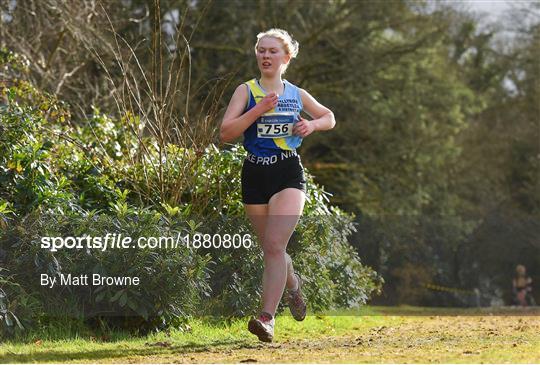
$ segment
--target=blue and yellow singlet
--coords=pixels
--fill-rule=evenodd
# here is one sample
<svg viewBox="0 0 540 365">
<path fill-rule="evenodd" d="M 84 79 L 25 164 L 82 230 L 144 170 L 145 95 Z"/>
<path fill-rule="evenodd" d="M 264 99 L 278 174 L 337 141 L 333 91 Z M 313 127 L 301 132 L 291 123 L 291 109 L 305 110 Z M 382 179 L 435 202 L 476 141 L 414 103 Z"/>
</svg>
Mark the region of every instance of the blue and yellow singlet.
<svg viewBox="0 0 540 365">
<path fill-rule="evenodd" d="M 284 151 L 294 151 L 302 143 L 302 138 L 295 135 L 283 137 L 269 138 L 260 138 L 258 132 L 262 130 L 263 122 L 260 117 L 249 127 L 244 132 L 244 139 L 243 146 L 247 151 L 256 156 L 265 157 L 277 155 Z M 278 102 L 277 106 L 267 113 L 289 113 L 294 115 L 294 123 L 296 123 L 303 106 L 300 93 L 299 88 L 283 79 L 284 87 L 284 93 L 278 97 Z M 244 112 L 248 111 L 266 96 L 266 92 L 255 78 L 246 82 L 248 89 L 248 102 Z"/>
</svg>

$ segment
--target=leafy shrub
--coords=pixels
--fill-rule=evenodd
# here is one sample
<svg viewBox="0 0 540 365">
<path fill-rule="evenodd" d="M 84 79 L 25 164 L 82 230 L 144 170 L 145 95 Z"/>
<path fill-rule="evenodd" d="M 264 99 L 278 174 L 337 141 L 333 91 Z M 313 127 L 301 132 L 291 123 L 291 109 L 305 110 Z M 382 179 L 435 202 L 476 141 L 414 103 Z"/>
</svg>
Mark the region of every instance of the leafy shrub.
<svg viewBox="0 0 540 365">
<path fill-rule="evenodd" d="M 373 270 L 362 265 L 356 252 L 348 243 L 347 238 L 354 229 L 352 216 L 328 205 L 328 200 L 324 191 L 314 183 L 312 176 L 307 173 L 307 197 L 304 212 L 288 247 L 297 271 L 301 273 L 306 283 L 305 293 L 312 309 L 321 310 L 333 307 L 351 307 L 365 304 L 372 292 L 381 290 L 382 281 Z M 211 283 L 214 293 L 207 312 L 211 312 L 222 315 L 246 315 L 254 312 L 259 304 L 263 266 L 261 249 L 257 246 L 249 250 L 220 250 L 211 252 L 214 274 Z M 206 187 L 215 199 L 208 206 L 212 208 L 204 212 L 205 216 L 215 217 L 206 223 L 208 232 L 246 232 L 252 230 L 244 216 L 240 193 L 240 172 L 245 153 L 241 148 L 235 146 L 228 150 L 221 151 L 211 147 L 207 149 L 203 159 L 202 170 L 207 173 L 201 175 L 205 182 L 199 183 L 214 182 Z M 219 199 L 219 190 L 228 192 Z M 251 231 L 252 237 L 256 240 L 255 232 Z M 215 211 L 221 212 L 221 216 L 216 216 Z"/>
<path fill-rule="evenodd" d="M 196 254 L 184 246 L 166 249 L 135 248 L 131 249 L 116 248 L 104 250 L 96 249 L 60 249 L 54 252 L 41 247 L 41 237 L 103 237 L 107 233 L 117 233 L 135 240 L 139 237 L 157 237 L 165 235 L 185 234 L 190 231 L 184 221 L 167 220 L 158 212 L 147 209 L 137 209 L 129 208 L 127 212 L 119 212 L 116 216 L 92 213 L 61 215 L 50 213 L 28 216 L 16 226 L 8 230 L 1 242 L 2 246 L 8 253 L 4 265 L 11 272 L 16 274 L 14 278 L 28 291 L 37 294 L 45 314 L 55 317 L 66 314 L 74 318 L 95 319 L 102 322 L 127 328 L 144 330 L 177 323 L 194 312 L 200 298 L 209 293 L 206 283 L 208 257 Z M 59 279 L 62 274 L 70 274 L 75 277 L 94 273 L 106 276 L 138 276 L 141 284 L 134 286 L 81 285 L 50 288 L 41 286 L 39 280 L 41 273 Z"/>
<path fill-rule="evenodd" d="M 31 319 L 34 319 L 36 313 L 41 313 L 41 309 L 38 302 L 33 296 L 28 294 L 21 285 L 14 281 L 13 275 L 9 275 L 8 270 L 0 267 L 0 338 L 8 336 L 12 336 L 25 330 L 32 324 Z"/>
<path fill-rule="evenodd" d="M 43 324 L 58 316 L 92 320 L 91 325 L 114 326 L 143 331 L 177 324 L 192 315 L 242 316 L 253 313 L 259 305 L 263 264 L 262 254 L 245 216 L 240 194 L 240 172 L 245 152 L 238 146 L 220 149 L 210 144 L 203 150 L 159 142 L 141 132 L 140 120 L 129 114 L 117 120 L 94 109 L 94 114 L 86 120 L 74 123 L 66 106 L 24 81 L 24 66 L 9 73 L 12 82 L 0 90 L 5 103 L 0 114 L 0 229 L 0 325 L 5 336 L 35 323 Z M 356 306 L 365 303 L 372 292 L 380 289 L 380 281 L 375 272 L 363 265 L 346 240 L 354 229 L 351 216 L 328 205 L 326 194 L 308 173 L 308 191 L 304 214 L 289 245 L 296 269 L 306 281 L 305 292 L 313 309 Z M 160 249 L 65 249 L 54 252 L 40 247 L 41 238 L 46 236 L 63 237 L 103 236 L 107 233 L 122 234 L 134 238 L 184 235 L 197 233 L 242 235 L 251 232 L 253 246 L 239 249 L 190 248 Z M 109 287 L 104 285 L 73 286 L 51 289 L 41 286 L 39 280 L 42 272 L 54 277 L 70 273 L 74 276 L 95 273 L 110 276 L 139 276 L 141 284 L 137 286 Z M 17 57 L 0 52 L 0 62 Z M 127 119 L 133 128 L 124 129 Z"/>
</svg>

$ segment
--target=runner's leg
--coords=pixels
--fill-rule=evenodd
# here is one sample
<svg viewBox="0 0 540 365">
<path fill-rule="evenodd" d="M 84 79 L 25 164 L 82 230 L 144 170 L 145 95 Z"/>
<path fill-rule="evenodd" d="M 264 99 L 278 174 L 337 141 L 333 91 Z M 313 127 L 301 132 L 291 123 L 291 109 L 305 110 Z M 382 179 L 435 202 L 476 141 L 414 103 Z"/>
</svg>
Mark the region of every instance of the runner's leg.
<svg viewBox="0 0 540 365">
<path fill-rule="evenodd" d="M 283 293 L 288 277 L 288 264 L 286 256 L 286 248 L 289 240 L 295 228 L 304 206 L 305 196 L 301 190 L 293 188 L 287 188 L 273 195 L 268 204 L 268 215 L 265 229 L 263 242 L 264 262 L 265 264 L 263 278 L 263 294 L 262 299 L 264 311 L 274 315 Z M 296 287 L 296 280 L 293 278 L 289 280 L 291 287 Z M 292 263 L 290 267 L 292 271 Z"/>
<path fill-rule="evenodd" d="M 292 259 L 289 254 L 285 253 L 286 260 L 287 264 L 287 278 L 286 285 L 287 289 L 289 289 L 296 290 L 298 287 L 298 283 L 299 285 L 297 278 L 294 274 L 294 269 L 292 261 Z"/>
<path fill-rule="evenodd" d="M 257 235 L 258 240 L 262 246 L 262 243 L 264 238 L 264 234 L 266 227 L 266 222 L 268 214 L 268 204 L 244 204 L 245 210 Z"/>
<path fill-rule="evenodd" d="M 268 204 L 245 204 L 244 206 L 251 223 L 252 224 L 257 235 L 258 240 L 262 248 L 262 243 L 264 239 L 264 234 L 266 227 L 266 222 L 268 214 Z M 287 266 L 287 278 L 286 287 L 289 289 L 296 289 L 298 284 L 296 276 L 294 274 L 294 270 L 291 257 L 287 253 L 285 254 Z"/>
</svg>

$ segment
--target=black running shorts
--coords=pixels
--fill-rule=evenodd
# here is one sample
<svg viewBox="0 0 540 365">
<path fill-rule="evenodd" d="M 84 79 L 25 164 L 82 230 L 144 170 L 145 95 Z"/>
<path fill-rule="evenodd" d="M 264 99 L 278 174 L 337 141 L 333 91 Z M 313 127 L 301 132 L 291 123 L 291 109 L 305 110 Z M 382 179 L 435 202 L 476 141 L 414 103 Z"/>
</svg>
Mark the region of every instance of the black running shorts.
<svg viewBox="0 0 540 365">
<path fill-rule="evenodd" d="M 267 204 L 272 196 L 284 189 L 289 188 L 296 188 L 306 193 L 306 181 L 302 164 L 299 156 L 295 153 L 291 155 L 282 154 L 271 158 L 258 158 L 250 154 L 244 160 L 241 179 L 242 183 L 242 199 L 244 204 Z"/>
</svg>

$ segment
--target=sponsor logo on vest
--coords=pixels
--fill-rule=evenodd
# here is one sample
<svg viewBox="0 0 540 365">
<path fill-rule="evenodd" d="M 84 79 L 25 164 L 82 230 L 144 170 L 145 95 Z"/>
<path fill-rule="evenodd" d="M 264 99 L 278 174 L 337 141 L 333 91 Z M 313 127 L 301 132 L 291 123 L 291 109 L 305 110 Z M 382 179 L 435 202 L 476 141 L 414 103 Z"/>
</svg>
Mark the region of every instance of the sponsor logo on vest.
<svg viewBox="0 0 540 365">
<path fill-rule="evenodd" d="M 250 162 L 257 164 L 264 165 L 271 165 L 288 158 L 298 156 L 296 150 L 292 150 L 290 151 L 282 151 L 279 155 L 267 156 L 257 156 L 253 154 L 248 152 L 246 159 Z"/>
</svg>

